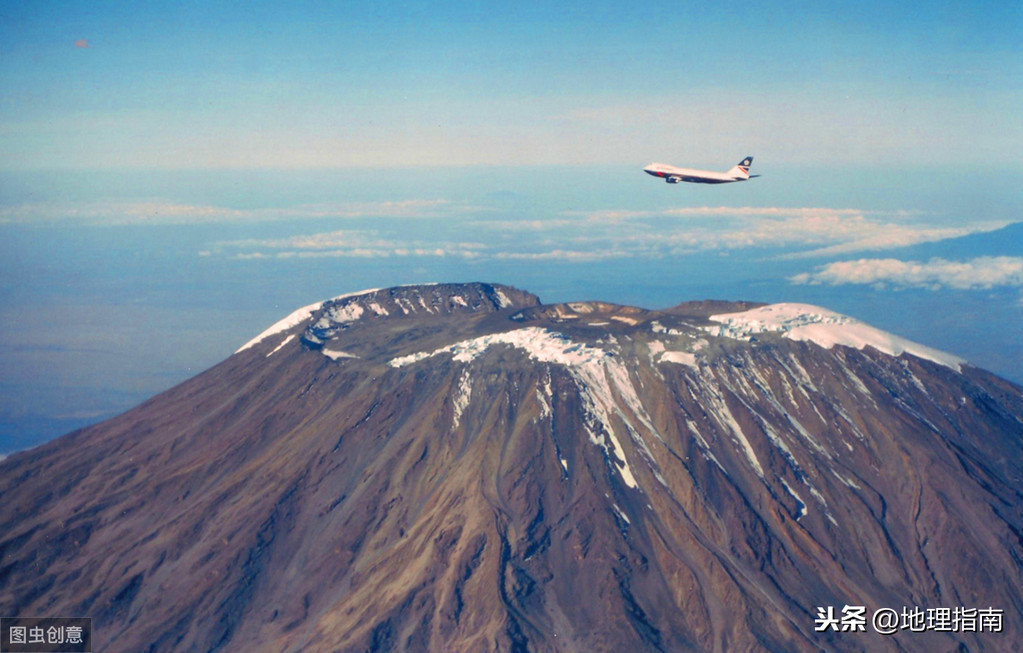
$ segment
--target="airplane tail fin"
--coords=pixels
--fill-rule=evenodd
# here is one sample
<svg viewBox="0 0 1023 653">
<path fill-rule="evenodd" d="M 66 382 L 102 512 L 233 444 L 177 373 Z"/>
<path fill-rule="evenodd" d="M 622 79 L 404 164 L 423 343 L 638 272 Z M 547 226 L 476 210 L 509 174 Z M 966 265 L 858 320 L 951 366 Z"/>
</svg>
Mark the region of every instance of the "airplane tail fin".
<svg viewBox="0 0 1023 653">
<path fill-rule="evenodd" d="M 747 156 L 727 172 L 726 174 L 736 178 L 745 179 L 750 179 L 749 170 L 752 164 L 753 158 L 752 156 Z"/>
</svg>

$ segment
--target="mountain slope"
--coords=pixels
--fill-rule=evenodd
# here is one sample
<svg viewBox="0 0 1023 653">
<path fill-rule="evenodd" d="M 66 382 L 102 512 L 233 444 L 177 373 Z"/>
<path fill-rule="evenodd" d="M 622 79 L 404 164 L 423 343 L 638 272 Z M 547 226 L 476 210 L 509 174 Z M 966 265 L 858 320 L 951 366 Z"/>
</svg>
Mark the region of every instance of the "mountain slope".
<svg viewBox="0 0 1023 653">
<path fill-rule="evenodd" d="M 702 302 L 658 312 L 597 302 L 544 305 L 528 293 L 490 283 L 401 287 L 348 295 L 302 309 L 248 343 L 221 364 L 119 417 L 0 462 L 0 613 L 21 616 L 51 614 L 93 616 L 99 650 L 509 650 L 514 651 L 675 650 L 1006 650 L 1023 648 L 1021 575 L 1023 394 L 1018 387 L 958 360 L 815 307 Z M 1006 615 L 1003 633 L 937 632 L 815 632 L 818 606 L 882 608 L 1001 608 Z"/>
</svg>

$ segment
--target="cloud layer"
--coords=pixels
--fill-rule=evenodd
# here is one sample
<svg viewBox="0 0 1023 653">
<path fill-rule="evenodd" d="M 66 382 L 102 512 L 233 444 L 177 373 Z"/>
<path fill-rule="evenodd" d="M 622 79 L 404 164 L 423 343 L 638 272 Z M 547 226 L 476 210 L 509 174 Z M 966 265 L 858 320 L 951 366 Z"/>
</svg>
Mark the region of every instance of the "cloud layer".
<svg viewBox="0 0 1023 653">
<path fill-rule="evenodd" d="M 459 257 L 465 259 L 478 258 L 488 247 L 480 242 L 435 240 L 422 238 L 405 238 L 394 236 L 381 236 L 377 230 L 346 229 L 314 234 L 275 239 L 248 239 L 219 242 L 211 249 L 199 253 L 205 257 L 223 253 L 237 260 L 343 258 L 433 257 Z"/>
<path fill-rule="evenodd" d="M 852 209 L 797 207 L 700 207 L 654 211 L 604 210 L 587 212 L 565 211 L 546 219 L 481 219 L 490 209 L 448 202 L 438 204 L 412 202 L 394 206 L 349 207 L 346 212 L 331 208 L 334 217 L 370 217 L 374 211 L 389 210 L 393 217 L 434 217 L 419 224 L 372 223 L 374 229 L 363 229 L 365 222 L 344 230 L 307 234 L 281 239 L 251 239 L 218 243 L 214 250 L 239 259 L 286 258 L 420 256 L 452 256 L 480 260 L 588 262 L 613 259 L 678 257 L 691 254 L 760 249 L 759 257 L 787 259 L 822 257 L 850 252 L 884 250 L 960 237 L 1005 227 L 1007 222 L 988 222 L 951 227 L 924 222 L 920 216 L 909 212 L 869 212 Z M 471 239 L 451 238 L 450 233 L 472 233 Z"/>
<path fill-rule="evenodd" d="M 980 257 L 965 261 L 951 261 L 940 258 L 933 258 L 926 262 L 891 259 L 863 259 L 830 263 L 820 267 L 811 273 L 803 273 L 790 277 L 790 281 L 797 284 L 830 285 L 858 284 L 885 287 L 889 286 L 905 288 L 915 287 L 934 289 L 947 288 L 967 290 L 972 289 L 989 289 L 1000 286 L 1023 287 L 1023 258 L 1017 257 L 999 256 L 995 257 Z"/>
<path fill-rule="evenodd" d="M 28 224 L 51 221 L 72 221 L 88 225 L 187 224 L 305 219 L 412 218 L 448 218 L 486 214 L 489 208 L 443 199 L 412 199 L 412 200 L 310 204 L 283 208 L 273 207 L 249 209 L 239 209 L 214 205 L 186 204 L 160 200 L 148 200 L 113 202 L 95 202 L 82 205 L 70 205 L 55 203 L 30 203 L 11 206 L 0 206 L 0 224 Z"/>
<path fill-rule="evenodd" d="M 199 254 L 244 260 L 275 259 L 422 257 L 453 257 L 475 260 L 590 262 L 617 259 L 657 259 L 703 253 L 760 249 L 759 258 L 791 259 L 822 258 L 859 252 L 882 251 L 996 230 L 1010 224 L 1004 220 L 951 225 L 933 222 L 931 216 L 910 211 L 867 211 L 853 208 L 710 206 L 647 210 L 609 209 L 559 212 L 544 218 L 519 219 L 494 207 L 463 201 L 435 198 L 310 204 L 287 207 L 244 208 L 150 200 L 88 203 L 81 205 L 35 203 L 0 207 L 0 224 L 30 224 L 61 220 L 86 225 L 238 224 L 296 220 L 319 220 L 335 229 L 268 239 L 253 238 L 212 243 Z M 1005 263 L 968 264 L 934 261 L 925 264 L 882 259 L 858 266 L 856 262 L 835 263 L 790 279 L 797 283 L 889 283 L 893 285 L 954 285 L 953 275 L 986 274 L 993 278 L 1006 273 Z M 345 220 L 343 230 L 329 223 Z"/>
</svg>

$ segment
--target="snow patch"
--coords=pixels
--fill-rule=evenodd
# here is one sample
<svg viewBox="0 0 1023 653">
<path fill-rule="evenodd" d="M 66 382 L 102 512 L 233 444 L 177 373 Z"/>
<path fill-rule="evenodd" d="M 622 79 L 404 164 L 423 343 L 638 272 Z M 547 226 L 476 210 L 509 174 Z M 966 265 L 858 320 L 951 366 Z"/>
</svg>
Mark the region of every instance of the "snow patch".
<svg viewBox="0 0 1023 653">
<path fill-rule="evenodd" d="M 872 394 L 857 374 L 854 373 L 847 365 L 843 365 L 842 368 L 846 376 L 853 384 L 859 393 L 867 397 L 874 403 Z"/>
<path fill-rule="evenodd" d="M 711 389 L 708 395 L 709 400 L 705 405 L 715 417 L 718 423 L 730 430 L 734 438 L 740 446 L 748 461 L 756 473 L 763 479 L 764 475 L 763 469 L 750 442 L 746 437 L 741 427 L 732 413 L 723 397 Z"/>
<path fill-rule="evenodd" d="M 742 312 L 710 316 L 710 320 L 721 323 L 717 326 L 700 327 L 712 335 L 742 340 L 747 340 L 760 333 L 777 332 L 792 340 L 812 342 L 827 349 L 839 345 L 860 349 L 870 346 L 893 357 L 906 353 L 937 363 L 958 371 L 966 361 L 953 355 L 908 340 L 880 330 L 850 317 L 812 305 L 793 303 L 778 303 Z"/>
<path fill-rule="evenodd" d="M 604 350 L 573 342 L 563 335 L 540 327 L 527 327 L 507 332 L 491 334 L 455 343 L 430 352 L 420 352 L 390 360 L 389 365 L 397 368 L 441 354 L 451 354 L 454 360 L 461 362 L 469 362 L 485 352 L 492 345 L 506 344 L 525 351 L 532 359 L 542 362 L 556 363 L 569 367 L 579 366 L 589 362 L 600 361 L 612 354 Z"/>
<path fill-rule="evenodd" d="M 245 344 L 235 352 L 237 354 L 254 346 L 266 338 L 294 327 L 311 318 L 313 314 L 322 306 L 323 302 L 318 302 L 304 307 L 295 311 L 273 325 Z"/>
<path fill-rule="evenodd" d="M 609 429 L 607 434 L 621 459 L 620 461 L 615 461 L 618 465 L 619 471 L 626 485 L 631 488 L 636 488 L 638 485 L 628 463 L 623 450 L 613 431 Z"/>
<path fill-rule="evenodd" d="M 837 477 L 842 483 L 851 488 L 857 490 L 861 490 L 862 487 L 850 479 L 847 478 L 841 474 L 831 469 L 833 475 Z"/>
<path fill-rule="evenodd" d="M 459 380 L 457 393 L 452 401 L 453 407 L 453 428 L 459 425 L 461 416 L 468 405 L 471 397 L 471 384 L 468 367 L 463 369 Z"/>
<path fill-rule="evenodd" d="M 291 334 L 284 338 L 280 344 L 274 349 L 265 356 L 268 358 L 281 349 L 291 341 L 295 338 L 295 334 Z"/>
<path fill-rule="evenodd" d="M 762 376 L 757 366 L 752 364 L 744 368 L 748 373 L 752 373 L 756 380 L 756 388 L 763 399 L 775 410 L 776 414 L 785 418 L 794 428 L 815 450 L 829 458 L 832 458 L 827 451 L 797 418 L 784 408 L 771 390 L 768 380 Z M 754 389 L 747 384 L 750 396 L 754 395 Z"/>
<path fill-rule="evenodd" d="M 540 409 L 540 418 L 545 419 L 552 417 L 552 396 L 551 379 L 549 371 L 543 381 L 543 384 L 536 387 L 536 394 Z"/>
<path fill-rule="evenodd" d="M 441 354 L 449 354 L 457 362 L 470 362 L 494 345 L 505 344 L 524 351 L 533 360 L 561 365 L 569 371 L 576 383 L 586 411 L 586 428 L 591 442 L 602 447 L 608 460 L 613 460 L 605 435 L 609 437 L 621 462 L 616 467 L 629 487 L 637 487 L 636 480 L 615 434 L 610 416 L 617 415 L 623 422 L 645 458 L 653 466 L 653 458 L 632 423 L 632 418 L 618 405 L 612 388 L 613 384 L 633 416 L 651 433 L 660 438 L 638 396 L 625 367 L 611 351 L 572 341 L 562 334 L 539 327 L 526 327 L 517 330 L 486 335 L 452 344 L 430 352 L 419 352 L 391 359 L 388 365 L 398 368 Z M 550 408 L 541 396 L 541 411 Z M 545 384 L 545 391 L 550 393 L 549 378 Z"/>
<path fill-rule="evenodd" d="M 330 350 L 325 348 L 321 349 L 321 353 L 329 358 L 333 360 L 337 360 L 347 358 L 360 358 L 359 356 L 342 351 L 336 350 Z"/>
<path fill-rule="evenodd" d="M 652 331 L 656 333 L 669 335 L 680 336 L 684 333 L 678 330 L 665 327 L 658 321 L 653 321 L 650 325 Z"/>
<path fill-rule="evenodd" d="M 376 302 L 372 302 L 367 305 L 377 316 L 381 315 L 386 316 L 390 313 L 383 307 Z"/>
<path fill-rule="evenodd" d="M 498 288 L 494 288 L 494 292 L 497 297 L 499 303 L 501 308 L 505 308 L 513 305 L 513 302 Z"/>
<path fill-rule="evenodd" d="M 619 517 L 621 519 L 627 524 L 631 524 L 630 520 L 617 504 L 613 504 L 613 508 L 615 512 Z"/>
<path fill-rule="evenodd" d="M 693 353 L 674 351 L 666 351 L 659 357 L 659 362 L 669 362 L 684 365 L 698 370 L 698 365 L 696 361 L 696 357 Z"/>
<path fill-rule="evenodd" d="M 689 352 L 675 351 L 671 351 L 667 350 L 665 345 L 662 341 L 653 340 L 648 343 L 648 347 L 650 352 L 650 358 L 652 362 L 664 362 L 681 364 L 698 370 L 698 365 L 694 354 Z"/>
<path fill-rule="evenodd" d="M 329 312 L 329 319 L 336 323 L 347 323 L 356 321 L 363 315 L 365 311 L 362 305 L 356 302 L 350 302 L 344 306 L 332 308 Z"/>
<path fill-rule="evenodd" d="M 905 372 L 908 376 L 916 388 L 923 394 L 930 397 L 930 393 L 928 391 L 926 387 L 920 379 L 910 370 L 906 367 Z"/>
<path fill-rule="evenodd" d="M 294 327 L 312 317 L 313 313 L 318 310 L 326 303 L 321 301 L 298 309 L 273 325 L 245 344 L 235 352 L 236 354 L 252 347 L 268 337 L 287 330 Z M 340 295 L 326 301 L 336 301 L 342 299 L 364 295 L 377 292 L 380 288 L 373 288 Z"/>
<path fill-rule="evenodd" d="M 797 521 L 807 514 L 807 508 L 805 503 L 784 478 L 778 478 L 787 491 L 797 502 L 798 514 L 796 517 Z"/>
<path fill-rule="evenodd" d="M 705 459 L 707 459 L 714 463 L 724 472 L 726 470 L 712 453 L 709 445 L 699 432 L 695 423 L 687 418 L 686 423 L 688 429 L 693 435 Z"/>
<path fill-rule="evenodd" d="M 810 491 L 812 496 L 825 508 L 827 508 L 827 503 L 823 495 L 815 488 L 806 481 L 804 481 Z"/>
</svg>

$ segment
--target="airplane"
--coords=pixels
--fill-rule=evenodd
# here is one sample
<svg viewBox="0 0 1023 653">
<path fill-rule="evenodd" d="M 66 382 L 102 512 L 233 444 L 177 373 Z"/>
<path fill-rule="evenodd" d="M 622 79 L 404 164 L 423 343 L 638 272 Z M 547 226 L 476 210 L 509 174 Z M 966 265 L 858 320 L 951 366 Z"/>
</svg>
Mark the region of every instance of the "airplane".
<svg viewBox="0 0 1023 653">
<path fill-rule="evenodd" d="M 762 175 L 749 175 L 749 169 L 753 160 L 753 156 L 748 156 L 725 173 L 710 171 L 682 168 L 660 163 L 653 163 L 644 168 L 644 172 L 656 177 L 663 178 L 668 184 L 676 184 L 682 182 L 714 184 L 727 183 L 748 180 Z"/>
</svg>

